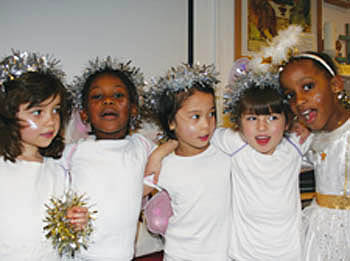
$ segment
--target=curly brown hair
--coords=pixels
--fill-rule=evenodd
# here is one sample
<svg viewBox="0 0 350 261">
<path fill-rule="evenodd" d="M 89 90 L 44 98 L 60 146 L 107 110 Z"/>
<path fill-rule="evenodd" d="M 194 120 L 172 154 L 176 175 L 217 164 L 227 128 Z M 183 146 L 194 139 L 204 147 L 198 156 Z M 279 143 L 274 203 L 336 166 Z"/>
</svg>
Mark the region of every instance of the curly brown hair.
<svg viewBox="0 0 350 261">
<path fill-rule="evenodd" d="M 49 146 L 44 148 L 39 148 L 39 151 L 42 156 L 56 158 L 61 158 L 64 147 L 64 132 L 72 111 L 72 101 L 71 96 L 60 79 L 51 73 L 43 72 L 28 72 L 13 80 L 10 80 L 4 83 L 4 91 L 0 93 L 0 156 L 4 156 L 4 160 L 8 160 L 15 162 L 17 157 L 22 154 L 22 141 L 20 131 L 21 127 L 17 115 L 21 104 L 29 103 L 29 108 L 33 107 L 52 97 L 54 98 L 58 96 L 61 98 L 60 113 L 60 130 Z"/>
</svg>

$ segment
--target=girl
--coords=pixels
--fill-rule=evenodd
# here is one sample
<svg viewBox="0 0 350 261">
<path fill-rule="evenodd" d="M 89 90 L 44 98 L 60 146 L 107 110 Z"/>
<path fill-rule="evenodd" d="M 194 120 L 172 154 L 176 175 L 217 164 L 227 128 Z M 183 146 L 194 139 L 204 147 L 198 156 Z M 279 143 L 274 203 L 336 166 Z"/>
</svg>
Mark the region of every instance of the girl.
<svg viewBox="0 0 350 261">
<path fill-rule="evenodd" d="M 348 231 L 350 230 L 350 210 L 349 163 L 349 142 L 350 132 L 349 111 L 344 108 L 343 100 L 349 105 L 344 90 L 343 81 L 337 73 L 336 68 L 330 57 L 324 54 L 311 52 L 297 55 L 291 58 L 280 74 L 280 81 L 293 111 L 305 125 L 315 133 L 311 144 L 310 159 L 314 165 L 316 184 L 316 200 L 310 207 L 306 208 L 304 213 L 305 217 L 304 223 L 306 236 L 305 251 L 305 260 L 350 260 L 350 239 Z"/>
<path fill-rule="evenodd" d="M 164 260 L 170 261 L 175 260 L 209 261 L 216 260 L 228 261 L 228 235 L 231 216 L 231 209 L 230 190 L 231 186 L 230 177 L 231 164 L 228 156 L 210 144 L 210 140 L 216 127 L 216 113 L 214 87 L 218 81 L 213 66 L 196 66 L 181 65 L 169 71 L 165 77 L 161 77 L 151 88 L 147 104 L 154 104 L 159 120 L 164 131 L 167 136 L 178 141 L 178 145 L 174 152 L 166 157 L 163 162 L 158 184 L 167 190 L 170 196 L 174 215 L 170 218 L 165 237 L 165 253 Z"/>
<path fill-rule="evenodd" d="M 299 193 L 298 180 L 304 147 L 300 146 L 293 137 L 289 138 L 284 137 L 290 117 L 290 111 L 280 92 L 276 74 L 260 74 L 248 73 L 238 78 L 234 86 L 230 86 L 229 90 L 226 94 L 226 110 L 232 112 L 234 121 L 238 128 L 238 132 L 231 129 L 218 129 L 214 134 L 211 143 L 231 156 L 232 164 L 232 196 L 233 214 L 230 226 L 231 243 L 229 248 L 230 256 L 233 260 L 301 260 L 301 248 L 302 244 L 301 227 L 301 206 Z M 159 179 L 161 182 L 165 163 L 163 163 Z M 150 159 L 157 156 L 154 151 Z"/>
<path fill-rule="evenodd" d="M 233 219 L 231 235 L 230 256 L 235 260 L 279 260 L 290 261 L 301 260 L 302 237 L 301 232 L 301 205 L 299 193 L 298 176 L 301 168 L 303 149 L 293 137 L 288 138 L 284 135 L 287 130 L 290 117 L 289 109 L 280 92 L 278 83 L 275 76 L 269 78 L 268 73 L 261 77 L 252 75 L 237 80 L 236 86 L 232 88 L 232 93 L 227 93 L 227 110 L 232 112 L 234 121 L 239 131 L 233 131 L 229 129 L 219 129 L 214 135 L 212 143 L 231 155 L 232 161 L 232 180 Z"/>
<path fill-rule="evenodd" d="M 92 238 L 93 243 L 89 249 L 81 254 L 82 260 L 129 260 L 133 259 L 135 237 L 138 219 L 140 212 L 143 187 L 143 171 L 148 155 L 153 147 L 152 143 L 139 134 L 129 135 L 131 130 L 137 126 L 138 100 L 137 90 L 144 87 L 143 75 L 138 68 L 133 67 L 129 63 L 122 63 L 108 56 L 107 59 L 91 61 L 81 77 L 76 77 L 74 84 L 76 96 L 76 104 L 79 109 L 82 121 L 90 125 L 91 129 L 90 135 L 69 146 L 65 152 L 64 159 L 69 156 L 73 148 L 74 152 L 71 159 L 73 182 L 77 190 L 88 195 L 93 201 L 98 212 L 96 218 L 96 230 Z"/>
<path fill-rule="evenodd" d="M 45 213 L 45 204 L 49 202 L 51 196 L 62 196 L 67 189 L 67 177 L 55 159 L 60 158 L 64 148 L 63 137 L 65 126 L 70 114 L 70 105 L 68 93 L 60 79 L 64 74 L 56 66 L 58 62 L 48 57 L 33 53 L 21 52 L 15 52 L 0 62 L 0 193 L 0 260 L 57 260 L 58 258 L 52 247 L 45 238 L 43 230 Z M 84 214 L 86 209 L 76 207 L 71 209 L 68 214 L 73 222 L 77 222 L 77 228 L 84 224 Z"/>
</svg>

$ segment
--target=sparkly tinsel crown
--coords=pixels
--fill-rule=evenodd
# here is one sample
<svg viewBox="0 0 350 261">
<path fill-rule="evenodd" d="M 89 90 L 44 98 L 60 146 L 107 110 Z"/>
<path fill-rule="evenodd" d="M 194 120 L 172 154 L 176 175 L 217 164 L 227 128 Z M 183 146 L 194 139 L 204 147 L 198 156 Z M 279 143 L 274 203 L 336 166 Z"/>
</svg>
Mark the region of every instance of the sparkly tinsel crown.
<svg viewBox="0 0 350 261">
<path fill-rule="evenodd" d="M 113 58 L 110 56 L 106 56 L 108 57 L 102 59 L 98 57 L 88 62 L 88 66 L 84 70 L 82 76 L 75 76 L 71 85 L 71 89 L 73 93 L 74 99 L 74 104 L 77 109 L 82 109 L 82 91 L 86 82 L 88 78 L 96 73 L 106 70 L 111 70 L 120 71 L 125 74 L 134 85 L 137 89 L 138 93 L 142 92 L 142 90 L 146 84 L 144 80 L 144 76 L 140 69 L 131 65 L 132 62 L 129 60 L 126 62 L 119 61 L 117 58 Z"/>
<path fill-rule="evenodd" d="M 49 73 L 55 76 L 61 80 L 64 80 L 65 74 L 58 66 L 60 61 L 48 55 L 43 55 L 26 51 L 24 52 L 12 50 L 12 54 L 4 58 L 0 63 L 0 88 L 2 92 L 6 92 L 6 87 L 5 89 L 4 83 L 8 81 L 13 80 L 28 72 L 38 72 Z"/>
<path fill-rule="evenodd" d="M 188 64 L 182 64 L 175 67 L 170 68 L 165 76 L 151 79 L 151 82 L 145 91 L 141 93 L 144 101 L 143 104 L 143 109 L 151 113 L 156 113 L 158 110 L 158 101 L 161 95 L 171 95 L 176 94 L 180 92 L 187 91 L 194 87 L 197 84 L 205 86 L 212 86 L 215 90 L 215 85 L 220 82 L 217 78 L 218 74 L 215 69 L 215 65 L 204 65 L 194 64 L 192 67 Z"/>
</svg>

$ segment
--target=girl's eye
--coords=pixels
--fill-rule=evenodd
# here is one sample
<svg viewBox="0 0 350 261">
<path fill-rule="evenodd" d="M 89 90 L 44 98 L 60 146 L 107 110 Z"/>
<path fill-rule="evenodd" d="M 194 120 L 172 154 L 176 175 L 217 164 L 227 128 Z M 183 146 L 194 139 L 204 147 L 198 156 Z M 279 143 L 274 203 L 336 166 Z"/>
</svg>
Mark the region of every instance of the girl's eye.
<svg viewBox="0 0 350 261">
<path fill-rule="evenodd" d="M 39 116 L 40 115 L 42 111 L 40 110 L 35 110 L 31 113 L 35 116 Z"/>
<path fill-rule="evenodd" d="M 314 83 L 310 83 L 303 85 L 303 89 L 304 91 L 308 91 L 312 89 L 314 87 Z"/>
<path fill-rule="evenodd" d="M 209 113 L 209 117 L 216 117 L 216 111 L 211 112 Z"/>
<path fill-rule="evenodd" d="M 295 94 L 293 93 L 287 93 L 286 95 L 285 93 L 285 97 L 288 101 L 293 100 L 293 99 L 295 96 Z"/>
<path fill-rule="evenodd" d="M 94 95 L 93 96 L 92 94 L 91 99 L 97 100 L 102 98 L 102 95 L 98 94 Z"/>
<path fill-rule="evenodd" d="M 55 114 L 59 114 L 61 109 L 60 107 L 56 107 L 58 108 L 54 108 L 53 111 Z"/>
<path fill-rule="evenodd" d="M 197 114 L 193 115 L 190 117 L 193 119 L 199 119 L 201 117 Z"/>
<path fill-rule="evenodd" d="M 124 94 L 122 93 L 115 93 L 114 96 L 115 98 L 119 98 L 124 97 Z"/>
<path fill-rule="evenodd" d="M 269 121 L 273 121 L 278 119 L 278 116 L 274 115 L 270 115 L 268 118 Z"/>
<path fill-rule="evenodd" d="M 247 116 L 246 119 L 248 121 L 253 121 L 257 119 L 256 116 Z"/>
</svg>

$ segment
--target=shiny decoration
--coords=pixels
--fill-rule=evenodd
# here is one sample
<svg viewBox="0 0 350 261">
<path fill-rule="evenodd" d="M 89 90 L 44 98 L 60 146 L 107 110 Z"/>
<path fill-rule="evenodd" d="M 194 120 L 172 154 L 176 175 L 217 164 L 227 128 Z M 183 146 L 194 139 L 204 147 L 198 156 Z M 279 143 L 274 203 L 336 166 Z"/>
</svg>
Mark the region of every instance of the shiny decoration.
<svg viewBox="0 0 350 261">
<path fill-rule="evenodd" d="M 60 61 L 48 55 L 42 55 L 37 53 L 25 52 L 18 51 L 12 50 L 12 54 L 3 59 L 0 63 L 0 90 L 5 93 L 6 91 L 4 84 L 5 82 L 13 80 L 19 77 L 25 73 L 32 72 L 38 72 L 49 73 L 54 75 L 61 80 L 64 80 L 65 74 L 58 66 Z"/>
<path fill-rule="evenodd" d="M 66 211 L 74 206 L 87 207 L 87 202 L 83 195 L 78 196 L 76 193 L 71 192 L 67 192 L 62 200 L 58 198 L 54 197 L 50 199 L 50 204 L 45 204 L 47 211 L 47 215 L 43 222 L 48 223 L 44 228 L 46 238 L 50 240 L 54 249 L 56 249 L 61 257 L 65 257 L 74 258 L 76 255 L 82 248 L 86 250 L 90 242 L 90 237 L 93 231 L 93 223 L 94 217 L 92 216 L 98 212 L 96 211 L 88 211 L 88 222 L 84 229 L 79 231 L 73 230 L 75 229 L 66 216 Z"/>
<path fill-rule="evenodd" d="M 217 77 L 219 74 L 215 69 L 215 65 L 206 65 L 194 64 L 192 67 L 188 64 L 182 64 L 178 66 L 170 68 L 165 76 L 151 79 L 151 82 L 140 94 L 144 100 L 143 105 L 143 110 L 148 111 L 152 114 L 158 112 L 158 100 L 162 94 L 170 95 L 189 90 L 197 84 L 202 85 L 209 85 L 215 89 L 215 84 L 219 83 Z"/>
<path fill-rule="evenodd" d="M 138 91 L 138 94 L 145 87 L 146 83 L 144 79 L 144 76 L 140 69 L 131 65 L 132 61 L 130 59 L 126 62 L 119 61 L 117 58 L 113 58 L 110 56 L 106 56 L 108 57 L 102 59 L 97 57 L 93 60 L 88 61 L 88 66 L 84 70 L 82 75 L 74 77 L 73 81 L 70 87 L 73 93 L 74 99 L 74 104 L 77 109 L 82 109 L 82 91 L 84 87 L 86 80 L 91 76 L 106 69 L 120 71 L 126 75 L 129 79 L 134 84 Z"/>
<path fill-rule="evenodd" d="M 288 59 L 297 52 L 296 46 L 299 40 L 302 30 L 301 26 L 291 25 L 287 29 L 280 31 L 276 37 L 272 39 L 269 46 L 262 48 L 260 52 L 252 54 L 251 58 L 247 61 L 248 58 L 241 58 L 235 61 L 231 70 L 231 73 L 228 84 L 225 88 L 223 97 L 224 99 L 224 113 L 231 113 L 230 120 L 235 123 L 238 116 L 236 112 L 238 103 L 243 93 L 254 85 L 262 88 L 271 87 L 276 89 L 282 94 L 279 84 L 279 74 Z"/>
</svg>

